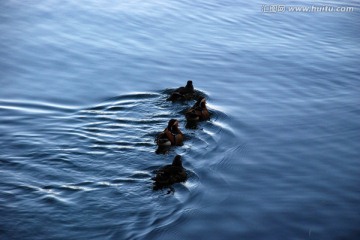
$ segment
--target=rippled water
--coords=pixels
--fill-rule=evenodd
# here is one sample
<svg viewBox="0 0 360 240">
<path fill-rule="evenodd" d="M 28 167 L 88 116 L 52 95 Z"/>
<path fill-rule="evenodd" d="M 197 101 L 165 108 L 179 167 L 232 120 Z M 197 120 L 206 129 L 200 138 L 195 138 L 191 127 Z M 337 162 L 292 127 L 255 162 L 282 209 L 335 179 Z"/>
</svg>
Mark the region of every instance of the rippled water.
<svg viewBox="0 0 360 240">
<path fill-rule="evenodd" d="M 357 239 L 360 234 L 360 161 L 359 55 L 360 51 L 359 4 L 355 1 L 285 2 L 294 5 L 312 4 L 356 7 L 353 13 L 261 13 L 261 4 L 279 4 L 284 2 L 263 2 L 241 3 L 233 0 L 217 1 L 87 1 L 80 3 L 73 1 L 14 1 L 0 2 L 0 182 L 0 239 Z M 210 121 L 200 123 L 196 129 L 186 129 L 183 113 L 194 102 L 174 103 L 166 101 L 168 91 L 185 84 L 191 78 L 196 88 L 206 96 L 212 116 Z M 159 167 L 170 163 L 176 154 L 181 154 L 189 176 L 188 182 L 174 185 L 174 193 L 167 190 L 153 191 L 151 178 Z M 178 118 L 186 139 L 184 146 L 173 148 L 166 154 L 156 154 L 155 137 L 166 125 L 169 118 Z"/>
</svg>

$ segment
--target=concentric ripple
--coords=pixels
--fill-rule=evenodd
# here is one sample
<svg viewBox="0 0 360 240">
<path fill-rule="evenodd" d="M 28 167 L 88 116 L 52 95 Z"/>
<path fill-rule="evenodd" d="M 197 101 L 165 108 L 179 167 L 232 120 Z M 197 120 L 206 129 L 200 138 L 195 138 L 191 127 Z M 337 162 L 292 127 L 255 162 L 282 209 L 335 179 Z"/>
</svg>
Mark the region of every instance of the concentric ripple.
<svg viewBox="0 0 360 240">
<path fill-rule="evenodd" d="M 105 237 L 127 239 L 150 238 L 165 230 L 169 225 L 174 226 L 184 219 L 183 213 L 191 214 L 200 207 L 206 207 L 222 200 L 207 193 L 206 188 L 215 182 L 223 182 L 222 187 L 226 187 L 226 183 L 218 173 L 219 166 L 224 160 L 218 158 L 216 152 L 225 150 L 220 143 L 234 138 L 232 132 L 226 127 L 228 120 L 226 115 L 212 108 L 210 99 L 210 110 L 212 114 L 212 120 L 199 123 L 196 129 L 187 129 L 183 111 L 194 103 L 173 103 L 166 101 L 168 91 L 145 93 L 134 93 L 110 98 L 96 105 L 79 109 L 49 104 L 0 101 L 1 114 L 6 115 L 0 128 L 3 135 L 0 141 L 3 147 L 1 151 L 2 177 L 7 180 L 1 186 L 3 201 L 10 202 L 3 218 L 12 215 L 13 218 L 22 219 L 23 231 L 12 231 L 14 223 L 8 222 L 4 228 L 9 230 L 4 234 L 21 237 L 28 232 L 26 223 L 35 220 L 40 223 L 46 220 L 54 222 L 57 226 L 31 225 L 41 235 L 69 238 L 87 230 L 88 237 L 99 237 L 99 232 L 103 232 Z M 187 182 L 174 185 L 174 193 L 166 189 L 153 192 L 151 178 L 159 167 L 170 163 L 176 154 L 182 154 L 189 177 Z M 154 141 L 158 133 L 164 129 L 171 118 L 177 118 L 180 122 L 180 127 L 187 138 L 183 146 L 171 148 L 166 154 L 156 154 L 156 145 Z M 58 225 L 62 226 L 63 231 L 58 231 Z M 205 198 L 207 206 L 201 204 Z M 40 209 L 49 209 L 49 211 L 40 211 Z"/>
</svg>

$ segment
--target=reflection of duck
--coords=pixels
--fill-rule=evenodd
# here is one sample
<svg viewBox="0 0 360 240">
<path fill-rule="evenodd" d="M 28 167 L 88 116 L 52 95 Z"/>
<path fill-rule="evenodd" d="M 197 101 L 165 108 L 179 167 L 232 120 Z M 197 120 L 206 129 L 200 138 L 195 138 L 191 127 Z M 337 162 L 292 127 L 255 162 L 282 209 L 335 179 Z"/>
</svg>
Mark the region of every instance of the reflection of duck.
<svg viewBox="0 0 360 240">
<path fill-rule="evenodd" d="M 188 80 L 186 85 L 185 87 L 181 87 L 175 90 L 170 96 L 167 100 L 170 101 L 182 101 L 189 100 L 193 98 L 194 90 L 193 84 L 191 80 Z"/>
<path fill-rule="evenodd" d="M 186 111 L 185 115 L 187 120 L 190 121 L 202 121 L 207 120 L 211 117 L 210 116 L 209 112 L 206 106 L 206 101 L 205 97 L 199 97 L 199 98 L 192 108 Z"/>
<path fill-rule="evenodd" d="M 167 165 L 161 168 L 156 172 L 156 176 L 151 179 L 155 181 L 154 186 L 154 190 L 160 189 L 171 185 L 175 183 L 183 182 L 187 180 L 187 174 L 185 169 L 183 168 L 182 163 L 181 156 L 177 155 L 174 159 L 171 165 Z"/>
<path fill-rule="evenodd" d="M 178 127 L 178 121 L 175 119 L 171 119 L 168 123 L 168 125 L 160 135 L 158 136 L 157 141 L 157 145 L 160 146 L 180 145 L 182 145 L 183 141 L 183 134 Z"/>
</svg>

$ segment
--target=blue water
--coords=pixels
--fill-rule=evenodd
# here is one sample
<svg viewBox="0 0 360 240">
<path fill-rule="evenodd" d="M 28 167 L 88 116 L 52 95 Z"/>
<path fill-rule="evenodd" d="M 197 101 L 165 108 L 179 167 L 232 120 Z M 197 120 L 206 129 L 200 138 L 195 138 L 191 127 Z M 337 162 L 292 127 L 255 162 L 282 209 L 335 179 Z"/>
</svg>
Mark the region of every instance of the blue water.
<svg viewBox="0 0 360 240">
<path fill-rule="evenodd" d="M 358 1 L 290 1 L 242 3 L 234 0 L 191 1 L 187 0 L 169 1 L 152 0 L 148 1 L 35 1 L 5 0 L 0 2 L 0 239 L 254 239 L 359 239 L 360 233 L 360 69 L 360 15 Z M 173 103 L 165 101 L 168 91 L 185 84 L 190 78 L 196 88 L 206 96 L 212 120 L 198 124 L 197 129 L 186 129 L 183 111 L 194 103 Z M 151 178 L 159 167 L 170 163 L 176 154 L 181 154 L 189 176 L 188 182 L 174 185 L 174 192 L 152 190 Z M 186 137 L 184 146 L 173 148 L 166 154 L 156 154 L 155 138 L 170 118 L 177 118 Z M 356 12 L 338 13 L 265 13 L 261 11 L 262 4 L 272 4 L 354 6 Z"/>
</svg>

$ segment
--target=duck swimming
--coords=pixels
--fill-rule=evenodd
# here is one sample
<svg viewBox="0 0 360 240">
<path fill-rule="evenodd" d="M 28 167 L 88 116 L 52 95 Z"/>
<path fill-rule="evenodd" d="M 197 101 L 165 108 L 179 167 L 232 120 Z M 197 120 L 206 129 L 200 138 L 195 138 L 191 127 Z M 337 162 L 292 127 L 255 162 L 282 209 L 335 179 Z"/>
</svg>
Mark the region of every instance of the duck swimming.
<svg viewBox="0 0 360 240">
<path fill-rule="evenodd" d="M 156 172 L 156 176 L 151 179 L 155 181 L 154 184 L 153 189 L 156 190 L 161 189 L 165 187 L 167 187 L 175 183 L 185 182 L 187 179 L 187 175 L 186 170 L 182 165 L 181 155 L 177 155 L 173 160 L 172 164 L 171 165 L 167 165 L 161 168 L 157 171 Z"/>
<path fill-rule="evenodd" d="M 193 84 L 192 80 L 188 80 L 186 86 L 184 87 L 180 87 L 173 92 L 167 100 L 170 101 L 183 101 L 192 99 L 195 91 L 194 90 Z"/>
<path fill-rule="evenodd" d="M 160 146 L 172 146 L 170 145 L 177 146 L 182 145 L 183 141 L 183 134 L 180 130 L 178 126 L 178 121 L 175 119 L 171 119 L 170 121 L 169 119 L 168 125 L 160 135 L 158 136 L 157 141 L 157 145 Z"/>
<path fill-rule="evenodd" d="M 205 97 L 199 97 L 197 101 L 192 108 L 188 109 L 185 114 L 186 119 L 189 121 L 202 121 L 207 120 L 211 117 L 210 116 L 209 112 L 206 106 L 206 101 Z"/>
</svg>

